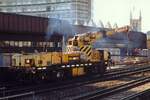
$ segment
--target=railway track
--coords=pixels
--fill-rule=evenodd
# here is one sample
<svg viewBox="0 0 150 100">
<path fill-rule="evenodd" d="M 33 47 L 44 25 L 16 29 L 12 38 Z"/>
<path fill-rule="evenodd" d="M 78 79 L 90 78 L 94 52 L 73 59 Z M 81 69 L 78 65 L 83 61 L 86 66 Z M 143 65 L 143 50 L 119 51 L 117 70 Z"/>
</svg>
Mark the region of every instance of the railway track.
<svg viewBox="0 0 150 100">
<path fill-rule="evenodd" d="M 133 87 L 134 88 L 123 90 L 125 91 L 118 92 L 114 94 L 109 96 L 104 96 L 106 97 L 101 99 L 104 100 L 125 100 L 123 99 L 128 100 L 138 100 L 136 99 L 141 100 L 148 100 L 145 98 L 149 98 L 147 96 L 149 96 L 150 98 L 150 94 L 148 95 L 148 92 L 145 91 L 150 89 L 150 82 L 148 83 L 146 83 L 139 86 Z M 137 99 L 140 98 L 141 98 L 142 96 L 142 99 Z"/>
<path fill-rule="evenodd" d="M 95 83 L 100 81 L 109 80 L 125 76 L 129 75 L 143 72 L 150 71 L 149 67 L 144 67 L 140 68 L 136 68 L 131 70 L 132 69 L 128 70 L 130 69 L 126 70 L 117 72 L 111 72 L 104 75 L 104 77 L 100 78 L 98 76 L 94 78 L 91 80 L 86 80 L 85 82 L 85 80 L 81 82 L 82 81 L 73 83 L 70 82 L 69 86 L 68 84 L 66 84 L 56 87 L 48 86 L 50 87 L 46 86 L 46 87 L 41 89 L 41 87 L 27 88 L 15 90 L 11 90 L 5 91 L 5 97 L 1 97 L 0 100 L 4 100 L 5 98 L 12 97 L 16 97 L 14 96 L 18 97 L 19 95 L 19 97 L 26 96 L 22 94 L 26 94 L 30 95 L 27 93 L 31 93 L 29 94 L 31 95 L 35 94 L 33 95 L 43 94 L 49 92 L 61 90 L 67 89 L 71 88 L 78 87 L 88 84 Z"/>
<path fill-rule="evenodd" d="M 119 71 L 120 72 L 124 70 L 130 70 L 131 68 L 131 70 L 135 68 L 141 68 L 142 67 L 146 65 L 148 63 L 144 63 L 140 64 L 136 64 L 133 66 L 134 65 L 126 66 L 124 64 L 124 66 L 113 69 L 108 69 L 106 73 L 118 72 Z M 16 88 L 14 87 L 19 88 L 18 86 L 20 86 L 21 88 L 22 84 L 23 83 L 17 82 L 0 82 L 0 87 L 12 88 Z M 29 82 L 28 84 L 25 84 L 22 86 L 31 85 Z M 135 67 L 135 66 L 136 66 L 137 67 Z M 96 75 L 96 77 L 97 77 L 97 76 Z"/>
<path fill-rule="evenodd" d="M 150 96 L 150 89 L 146 89 L 148 90 L 145 90 L 141 92 L 135 94 L 125 97 L 122 99 L 120 100 L 149 100 Z"/>
<path fill-rule="evenodd" d="M 132 65 L 128 66 L 122 65 L 124 66 L 113 69 L 108 69 L 106 73 L 118 72 L 119 71 L 120 72 L 124 70 L 130 70 L 131 68 L 131 70 L 135 68 L 138 68 L 145 66 L 147 63 L 144 63 L 140 64 L 135 64 L 134 66 Z M 22 83 L 18 82 L 0 82 L 0 87 L 4 87 L 8 89 L 11 88 L 18 88 L 22 87 Z M 32 84 L 28 83 L 27 84 L 23 84 L 23 88 L 24 87 Z M 136 66 L 137 67 L 135 67 L 135 66 Z M 96 75 L 96 77 L 97 77 L 97 76 Z M 34 83 L 34 85 L 35 85 L 35 84 Z"/>
<path fill-rule="evenodd" d="M 130 82 L 124 84 L 118 85 L 120 86 L 115 86 L 110 88 L 99 90 L 93 92 L 89 92 L 85 94 L 79 96 L 73 97 L 69 100 L 100 100 L 101 97 L 102 99 L 102 97 L 114 94 L 114 93 L 122 91 L 126 89 L 132 88 L 139 85 L 149 82 L 150 82 L 150 76 L 146 77 L 140 78 Z"/>
</svg>

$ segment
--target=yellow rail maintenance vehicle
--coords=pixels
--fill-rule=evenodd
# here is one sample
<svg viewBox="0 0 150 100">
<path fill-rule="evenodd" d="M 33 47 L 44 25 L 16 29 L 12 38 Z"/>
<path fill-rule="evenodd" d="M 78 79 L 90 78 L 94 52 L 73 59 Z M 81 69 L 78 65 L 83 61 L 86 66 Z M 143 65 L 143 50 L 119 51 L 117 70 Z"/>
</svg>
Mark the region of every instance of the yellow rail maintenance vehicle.
<svg viewBox="0 0 150 100">
<path fill-rule="evenodd" d="M 100 32 L 94 32 L 92 33 L 88 33 L 78 34 L 74 36 L 75 37 L 69 39 L 66 47 L 66 51 L 62 52 L 46 52 L 27 54 L 16 54 L 12 56 L 12 62 L 13 70 L 18 70 L 18 77 L 21 77 L 21 79 L 27 79 L 29 78 L 34 79 L 52 79 L 70 77 L 75 77 L 84 75 L 99 74 L 103 75 L 104 74 L 106 70 L 107 64 L 110 58 L 110 53 L 106 51 L 102 50 L 97 50 L 93 48 L 92 49 L 92 44 L 98 39 L 103 38 L 103 34 Z"/>
</svg>

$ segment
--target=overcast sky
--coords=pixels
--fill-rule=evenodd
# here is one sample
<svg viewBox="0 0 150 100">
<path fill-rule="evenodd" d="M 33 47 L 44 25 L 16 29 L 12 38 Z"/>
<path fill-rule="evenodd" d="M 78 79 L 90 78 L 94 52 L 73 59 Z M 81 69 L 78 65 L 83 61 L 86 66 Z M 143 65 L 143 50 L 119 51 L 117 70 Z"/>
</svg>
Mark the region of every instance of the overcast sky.
<svg viewBox="0 0 150 100">
<path fill-rule="evenodd" d="M 100 19 L 104 24 L 105 26 L 109 20 L 109 22 L 110 22 L 113 27 L 114 23 L 117 23 L 118 27 L 119 26 L 129 25 L 130 11 L 132 11 L 133 12 L 133 16 L 136 18 L 140 17 L 139 16 L 139 12 L 141 9 L 142 17 L 142 31 L 145 32 L 149 31 L 150 29 L 150 0 L 94 0 L 94 5 L 93 10 L 94 18 L 95 22 L 98 22 Z"/>
</svg>

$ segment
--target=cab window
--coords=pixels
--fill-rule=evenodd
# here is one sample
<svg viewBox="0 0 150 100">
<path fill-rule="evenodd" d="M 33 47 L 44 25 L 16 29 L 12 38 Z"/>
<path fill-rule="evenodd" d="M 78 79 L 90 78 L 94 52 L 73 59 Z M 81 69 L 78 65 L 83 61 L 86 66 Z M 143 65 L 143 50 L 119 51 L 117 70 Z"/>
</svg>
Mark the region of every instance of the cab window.
<svg viewBox="0 0 150 100">
<path fill-rule="evenodd" d="M 69 45 L 72 45 L 72 41 L 69 41 Z"/>
</svg>

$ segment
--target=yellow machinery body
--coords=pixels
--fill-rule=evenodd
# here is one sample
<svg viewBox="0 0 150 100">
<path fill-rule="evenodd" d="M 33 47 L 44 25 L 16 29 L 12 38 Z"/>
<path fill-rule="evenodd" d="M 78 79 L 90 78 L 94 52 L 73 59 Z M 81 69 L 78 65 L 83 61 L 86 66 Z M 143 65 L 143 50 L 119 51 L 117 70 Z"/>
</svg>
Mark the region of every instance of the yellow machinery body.
<svg viewBox="0 0 150 100">
<path fill-rule="evenodd" d="M 71 61 L 79 61 L 80 59 L 80 53 L 78 52 L 71 53 L 63 52 L 44 52 L 42 53 L 26 54 L 19 54 L 12 56 L 13 61 L 12 64 L 13 66 L 26 67 L 30 67 L 34 66 L 37 67 L 41 67 L 53 65 L 58 64 L 66 64 L 70 62 Z"/>
<path fill-rule="evenodd" d="M 42 69 L 46 69 L 47 67 L 51 67 L 53 65 L 60 65 L 62 67 L 71 67 L 71 71 L 73 76 L 78 76 L 86 74 L 85 70 L 88 65 L 86 64 L 96 63 L 100 62 L 101 57 L 98 51 L 94 50 L 91 55 L 91 59 L 90 61 L 86 61 L 85 58 L 82 57 L 80 52 L 47 52 L 31 54 L 17 54 L 13 56 L 12 57 L 12 66 L 22 69 L 20 68 L 31 68 Z"/>
</svg>

